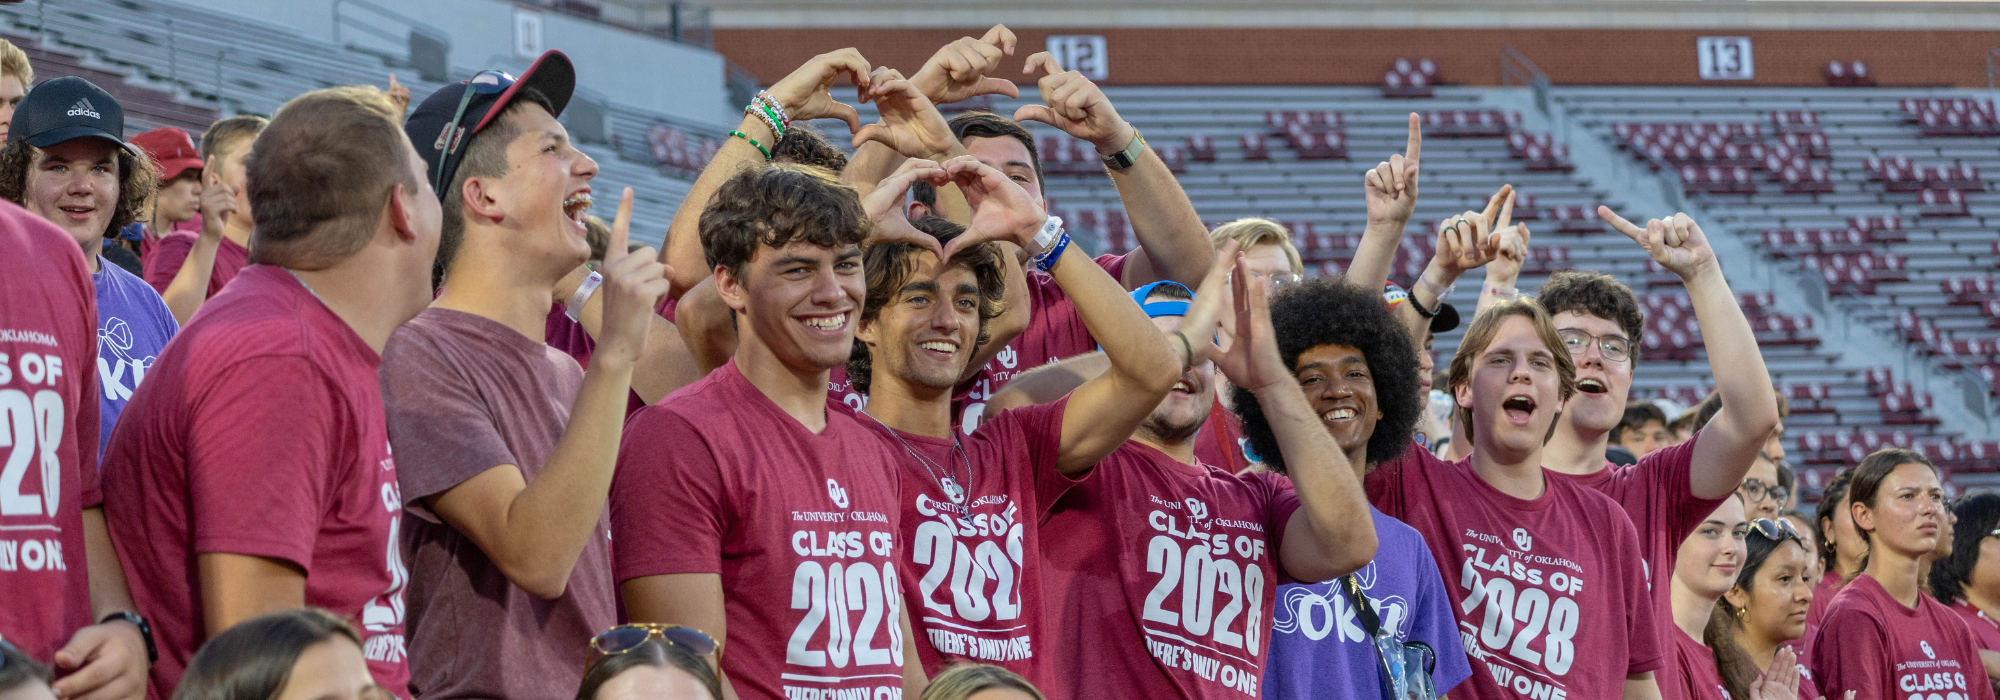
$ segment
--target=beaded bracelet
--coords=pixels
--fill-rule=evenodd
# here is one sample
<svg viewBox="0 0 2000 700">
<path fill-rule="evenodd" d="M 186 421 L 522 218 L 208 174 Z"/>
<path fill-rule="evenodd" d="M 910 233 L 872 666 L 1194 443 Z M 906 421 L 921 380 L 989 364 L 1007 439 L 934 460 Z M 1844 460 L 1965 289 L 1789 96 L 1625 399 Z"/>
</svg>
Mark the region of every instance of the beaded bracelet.
<svg viewBox="0 0 2000 700">
<path fill-rule="evenodd" d="M 759 150 L 766 158 L 768 162 L 773 159 L 771 152 L 763 145 L 754 139 L 738 130 L 732 130 L 728 133 L 731 137 L 743 139 Z"/>
<path fill-rule="evenodd" d="M 765 105 L 773 110 L 777 119 L 782 122 L 788 129 L 792 119 L 783 107 L 768 91 L 760 91 L 752 100 L 760 99 Z"/>
<path fill-rule="evenodd" d="M 786 131 L 789 123 L 782 110 L 767 93 L 760 93 L 745 107 L 744 112 L 764 121 L 771 130 L 774 136 L 781 139 Z"/>
</svg>

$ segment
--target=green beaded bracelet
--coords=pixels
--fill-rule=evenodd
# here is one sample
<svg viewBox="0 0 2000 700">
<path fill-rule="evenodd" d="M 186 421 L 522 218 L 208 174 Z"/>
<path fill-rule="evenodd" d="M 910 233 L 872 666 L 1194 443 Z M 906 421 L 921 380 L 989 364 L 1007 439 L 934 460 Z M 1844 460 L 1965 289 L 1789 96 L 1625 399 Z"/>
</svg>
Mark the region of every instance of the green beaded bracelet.
<svg viewBox="0 0 2000 700">
<path fill-rule="evenodd" d="M 738 130 L 732 130 L 728 133 L 731 137 L 740 138 L 746 141 L 758 149 L 766 158 L 768 162 L 773 159 L 771 152 L 763 145 L 754 139 Z"/>
</svg>

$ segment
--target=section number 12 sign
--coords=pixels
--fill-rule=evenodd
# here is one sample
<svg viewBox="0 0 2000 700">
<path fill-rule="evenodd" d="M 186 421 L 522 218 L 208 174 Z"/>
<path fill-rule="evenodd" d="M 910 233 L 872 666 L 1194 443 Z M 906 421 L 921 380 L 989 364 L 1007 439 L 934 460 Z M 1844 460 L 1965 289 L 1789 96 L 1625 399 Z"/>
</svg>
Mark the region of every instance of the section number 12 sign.
<svg viewBox="0 0 2000 700">
<path fill-rule="evenodd" d="M 1091 80 L 1100 81 L 1108 79 L 1108 59 L 1106 38 L 1101 35 L 1052 35 L 1047 38 L 1046 49 L 1065 70 L 1075 70 Z"/>
</svg>

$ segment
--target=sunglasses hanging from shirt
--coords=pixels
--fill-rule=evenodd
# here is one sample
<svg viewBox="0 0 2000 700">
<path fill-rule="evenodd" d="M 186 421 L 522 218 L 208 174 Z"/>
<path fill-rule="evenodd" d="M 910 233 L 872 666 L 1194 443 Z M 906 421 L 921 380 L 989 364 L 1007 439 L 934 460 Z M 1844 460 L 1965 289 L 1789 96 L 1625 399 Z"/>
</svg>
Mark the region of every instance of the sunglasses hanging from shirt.
<svg viewBox="0 0 2000 700">
<path fill-rule="evenodd" d="M 1365 632 L 1377 651 L 1379 674 L 1385 700 L 1435 700 L 1439 699 L 1432 677 L 1436 660 L 1435 652 L 1429 645 L 1418 641 L 1404 642 L 1397 640 L 1394 631 L 1381 627 L 1379 616 L 1352 574 L 1339 579 L 1338 584 L 1355 610 Z"/>
</svg>

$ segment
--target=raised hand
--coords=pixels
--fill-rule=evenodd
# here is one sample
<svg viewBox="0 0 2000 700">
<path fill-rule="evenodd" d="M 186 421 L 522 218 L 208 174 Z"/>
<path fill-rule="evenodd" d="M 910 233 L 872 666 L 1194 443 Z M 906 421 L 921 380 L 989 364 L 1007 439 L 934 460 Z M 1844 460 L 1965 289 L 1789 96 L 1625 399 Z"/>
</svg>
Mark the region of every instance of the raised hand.
<svg viewBox="0 0 2000 700">
<path fill-rule="evenodd" d="M 961 156 L 946 162 L 944 166 L 952 181 L 957 183 L 973 210 L 972 219 L 965 234 L 953 239 L 945 248 L 943 258 L 948 259 L 967 247 L 989 241 L 1006 241 L 1024 249 L 1031 249 L 1035 237 L 1047 219 L 1046 211 L 1017 183 L 998 170 L 984 164 L 970 156 Z"/>
<path fill-rule="evenodd" d="M 833 99 L 829 90 L 840 76 L 845 75 L 861 89 L 869 88 L 871 68 L 867 61 L 852 47 L 816 56 L 771 87 L 767 92 L 783 107 L 790 120 L 801 121 L 824 118 L 836 118 L 847 122 L 851 133 L 861 131 L 859 118 L 854 108 Z"/>
<path fill-rule="evenodd" d="M 1635 225 L 1601 204 L 1598 208 L 1599 216 L 1621 233 L 1640 245 L 1656 262 L 1686 281 L 1706 269 L 1719 265 L 1718 260 L 1705 235 L 1697 224 L 1684 213 L 1676 213 L 1671 219 L 1650 219 L 1644 228 Z"/>
<path fill-rule="evenodd" d="M 872 76 L 868 87 L 859 89 L 863 101 L 875 101 L 880 115 L 878 122 L 864 127 L 853 136 L 852 145 L 856 147 L 871 141 L 880 143 L 907 157 L 940 160 L 948 158 L 958 143 L 946 121 L 927 97 L 894 69 L 878 68 Z"/>
<path fill-rule="evenodd" d="M 919 180 L 940 186 L 951 180 L 943 166 L 929 160 L 918 158 L 908 158 L 887 178 L 881 181 L 862 201 L 863 208 L 873 224 L 871 236 L 862 245 L 867 246 L 896 242 L 912 243 L 931 251 L 946 260 L 943 249 L 935 238 L 914 228 L 904 215 L 902 204 L 911 186 Z"/>
<path fill-rule="evenodd" d="M 400 121 L 407 112 L 411 99 L 411 95 L 408 87 L 399 84 L 393 71 L 389 76 L 389 84 L 386 92 L 389 99 L 396 108 L 396 113 Z"/>
<path fill-rule="evenodd" d="M 1448 274 L 1454 277 L 1492 262 L 1499 253 L 1501 237 L 1497 229 L 1511 226 L 1513 191 L 1511 185 L 1504 185 L 1489 201 L 1483 212 L 1469 211 L 1441 222 L 1434 260 Z"/>
<path fill-rule="evenodd" d="M 1418 167 L 1422 140 L 1420 116 L 1412 112 L 1409 116 L 1409 135 L 1405 153 L 1392 156 L 1364 173 L 1364 188 L 1368 225 L 1407 223 L 1413 213 L 1417 194 Z"/>
<path fill-rule="evenodd" d="M 228 218 L 235 212 L 237 201 L 235 190 L 223 181 L 217 167 L 216 157 L 210 156 L 204 165 L 203 176 L 203 186 L 200 197 L 199 210 L 203 218 L 201 236 L 209 238 L 217 238 L 221 236 Z"/>
<path fill-rule="evenodd" d="M 930 101 L 939 105 L 959 102 L 976 96 L 994 94 L 1019 97 L 1019 89 L 1012 80 L 989 77 L 997 68 L 1003 57 L 1014 55 L 1016 40 L 1014 33 L 1003 25 L 995 25 L 981 38 L 964 37 L 944 46 L 925 63 L 911 80 Z"/>
<path fill-rule="evenodd" d="M 1115 152 L 1129 144 L 1135 133 L 1134 128 L 1120 117 L 1100 88 L 1077 71 L 1063 71 L 1057 61 L 1047 52 L 1039 52 L 1028 57 L 1023 73 L 1032 75 L 1039 69 L 1046 73 L 1038 82 L 1044 105 L 1024 105 L 1013 114 L 1014 121 L 1035 121 L 1051 125 L 1074 137 L 1092 143 L 1100 154 Z"/>
<path fill-rule="evenodd" d="M 1239 251 L 1239 242 L 1232 240 L 1216 253 L 1213 265 L 1197 289 L 1178 330 L 1189 340 L 1189 350 L 1194 354 L 1186 360 L 1190 366 L 1221 355 L 1225 350 L 1216 343 L 1217 333 L 1222 330 L 1221 323 L 1232 317 L 1230 275 L 1235 269 Z"/>
<path fill-rule="evenodd" d="M 1229 348 L 1214 357 L 1217 368 L 1235 385 L 1258 392 L 1295 380 L 1279 355 L 1269 309 L 1268 279 L 1250 270 L 1247 259 L 1238 253 L 1232 281 L 1232 292 L 1236 331 Z"/>
<path fill-rule="evenodd" d="M 628 253 L 629 230 L 634 197 L 630 187 L 623 190 L 618 209 L 610 230 L 601 271 L 604 280 L 597 293 L 604 296 L 601 323 L 593 357 L 602 355 L 634 363 L 643 355 L 654 309 L 669 290 L 668 277 L 672 272 L 658 260 L 654 249 L 647 246 Z"/>
<path fill-rule="evenodd" d="M 1530 232 L 1525 224 L 1516 224 L 1499 229 L 1496 249 L 1496 256 L 1488 266 L 1488 279 L 1513 280 L 1517 279 L 1528 255 Z"/>
</svg>

